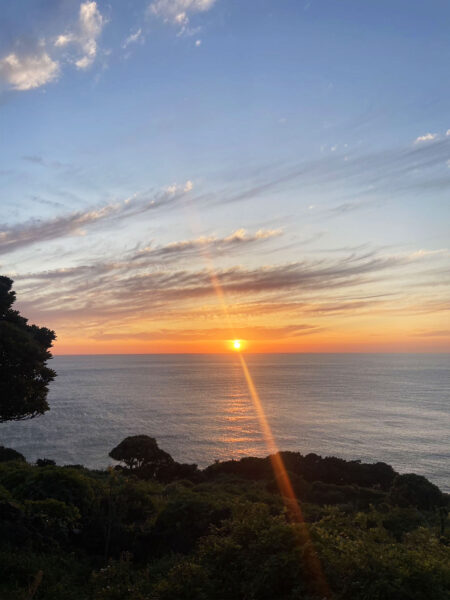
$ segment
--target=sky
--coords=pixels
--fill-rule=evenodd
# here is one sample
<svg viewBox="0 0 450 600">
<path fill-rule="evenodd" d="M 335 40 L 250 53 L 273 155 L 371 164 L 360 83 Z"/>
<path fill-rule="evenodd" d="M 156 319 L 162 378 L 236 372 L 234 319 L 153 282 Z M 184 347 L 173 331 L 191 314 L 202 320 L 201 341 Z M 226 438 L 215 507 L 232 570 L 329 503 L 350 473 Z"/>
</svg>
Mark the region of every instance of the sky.
<svg viewBox="0 0 450 600">
<path fill-rule="evenodd" d="M 2 4 L 0 22 L 0 272 L 14 279 L 18 309 L 33 322 L 56 330 L 55 354 L 192 352 L 228 352 L 231 339 L 242 339 L 247 352 L 450 352 L 449 288 L 450 238 L 450 6 L 447 1 L 269 0 L 17 0 Z"/>
</svg>

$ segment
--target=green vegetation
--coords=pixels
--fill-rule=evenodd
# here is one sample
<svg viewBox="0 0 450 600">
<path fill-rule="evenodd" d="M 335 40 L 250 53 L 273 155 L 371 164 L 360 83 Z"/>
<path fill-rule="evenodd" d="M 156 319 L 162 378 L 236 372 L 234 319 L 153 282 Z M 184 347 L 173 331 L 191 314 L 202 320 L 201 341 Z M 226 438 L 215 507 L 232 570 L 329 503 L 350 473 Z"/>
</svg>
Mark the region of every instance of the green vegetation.
<svg viewBox="0 0 450 600">
<path fill-rule="evenodd" d="M 49 350 L 55 338 L 55 333 L 47 328 L 34 325 L 29 325 L 27 319 L 11 308 L 15 300 L 15 292 L 11 291 L 13 281 L 6 276 L 0 276 L 0 422 L 28 419 L 44 413 L 49 407 L 47 402 L 48 386 L 57 374 L 47 366 L 45 362 L 52 357 Z"/>
<path fill-rule="evenodd" d="M 223 600 L 320 600 L 318 577 L 326 581 L 330 598 L 356 600 L 442 600 L 450 598 L 450 537 L 447 529 L 449 498 L 423 477 L 398 474 L 383 462 L 373 465 L 288 452 L 282 454 L 304 515 L 305 523 L 294 523 L 289 499 L 281 498 L 269 458 L 253 458 L 216 463 L 201 472 L 195 465 L 180 465 L 158 447 L 154 439 L 138 435 L 117 446 L 126 452 L 112 451 L 111 455 L 129 465 L 98 472 L 78 466 L 56 466 L 49 460 L 40 460 L 33 466 L 4 448 L 0 465 L 0 598 L 10 600 Z M 311 571 L 310 555 L 319 556 L 321 575 Z"/>
</svg>

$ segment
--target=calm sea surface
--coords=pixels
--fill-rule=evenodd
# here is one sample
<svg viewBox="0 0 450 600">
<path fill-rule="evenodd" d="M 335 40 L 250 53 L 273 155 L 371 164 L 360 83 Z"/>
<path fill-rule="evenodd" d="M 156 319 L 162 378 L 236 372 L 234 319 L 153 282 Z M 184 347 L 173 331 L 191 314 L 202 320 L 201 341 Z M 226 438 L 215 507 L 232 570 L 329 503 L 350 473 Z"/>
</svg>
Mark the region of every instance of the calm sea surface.
<svg viewBox="0 0 450 600">
<path fill-rule="evenodd" d="M 161 447 L 181 462 L 196 462 L 202 467 L 218 459 L 266 455 L 267 451 L 238 357 L 231 355 L 143 355 L 55 357 L 51 366 L 59 373 L 49 394 L 50 412 L 29 422 L 0 424 L 0 443 L 17 449 L 32 461 L 40 457 L 53 458 L 59 463 L 80 463 L 90 467 L 104 467 L 111 463 L 107 453 L 127 435 L 143 433 L 155 437 Z M 446 491 L 450 491 L 450 355 L 326 355 L 290 354 L 286 355 L 247 355 L 246 359 L 280 449 L 297 450 L 305 454 L 310 452 L 372 462 L 381 460 L 390 463 L 399 471 L 423 474 Z"/>
</svg>

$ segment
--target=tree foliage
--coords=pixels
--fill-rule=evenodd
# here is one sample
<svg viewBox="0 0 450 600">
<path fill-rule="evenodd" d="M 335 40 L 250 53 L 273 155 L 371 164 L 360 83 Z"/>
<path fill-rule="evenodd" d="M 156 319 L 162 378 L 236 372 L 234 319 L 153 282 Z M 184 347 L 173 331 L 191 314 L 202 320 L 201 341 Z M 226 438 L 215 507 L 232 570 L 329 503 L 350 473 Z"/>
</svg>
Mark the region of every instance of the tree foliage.
<svg viewBox="0 0 450 600">
<path fill-rule="evenodd" d="M 25 457 L 22 454 L 15 450 L 11 448 L 3 447 L 5 446 L 0 446 L 0 462 L 15 461 L 25 461 Z"/>
<path fill-rule="evenodd" d="M 430 510 L 436 507 L 442 506 L 444 503 L 443 495 L 437 486 L 428 481 L 424 476 L 409 473 L 407 474 L 398 475 L 394 481 L 390 494 L 393 503 L 403 507 L 412 506 L 416 506 L 421 509 Z"/>
<path fill-rule="evenodd" d="M 141 469 L 145 468 L 150 477 L 160 468 L 174 462 L 170 454 L 159 448 L 155 439 L 146 435 L 136 435 L 127 437 L 109 453 L 109 456 L 115 460 L 123 462 L 131 469 Z"/>
<path fill-rule="evenodd" d="M 49 409 L 47 401 L 48 387 L 51 381 L 55 378 L 56 374 L 53 370 L 47 367 L 47 362 L 52 356 L 49 350 L 55 338 L 55 333 L 47 328 L 28 324 L 28 320 L 17 311 L 12 309 L 15 298 L 15 292 L 11 290 L 13 282 L 8 277 L 0 276 L 0 422 L 33 418 L 43 413 Z"/>
</svg>

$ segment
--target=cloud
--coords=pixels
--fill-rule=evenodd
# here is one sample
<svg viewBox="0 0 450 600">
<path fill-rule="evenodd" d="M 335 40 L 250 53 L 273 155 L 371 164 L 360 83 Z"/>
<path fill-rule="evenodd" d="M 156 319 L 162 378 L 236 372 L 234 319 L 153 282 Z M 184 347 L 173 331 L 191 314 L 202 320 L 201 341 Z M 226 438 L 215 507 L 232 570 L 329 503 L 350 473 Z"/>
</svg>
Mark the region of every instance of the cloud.
<svg viewBox="0 0 450 600">
<path fill-rule="evenodd" d="M 33 164 L 38 165 L 49 168 L 59 169 L 65 166 L 64 164 L 59 161 L 50 161 L 45 159 L 41 156 L 37 155 L 25 155 L 21 157 L 23 160 Z"/>
<path fill-rule="evenodd" d="M 181 185 L 176 183 L 172 184 L 166 188 L 167 192 L 172 195 L 181 192 L 179 191 L 183 191 L 186 193 L 192 191 L 192 190 L 194 186 L 193 182 L 191 180 L 187 180 L 184 185 Z"/>
<path fill-rule="evenodd" d="M 442 248 L 438 249 L 431 250 L 425 249 L 420 249 L 416 251 L 412 252 L 410 256 L 414 258 L 419 258 L 429 256 L 438 255 L 449 256 L 450 252 L 448 248 Z"/>
<path fill-rule="evenodd" d="M 148 14 L 161 19 L 165 22 L 180 27 L 180 33 L 186 32 L 190 23 L 190 15 L 197 13 L 206 12 L 212 8 L 216 0 L 154 0 L 148 7 Z"/>
<path fill-rule="evenodd" d="M 263 240 L 271 238 L 277 236 L 281 235 L 282 229 L 270 230 L 259 229 L 253 236 L 248 236 L 247 232 L 244 228 L 240 228 L 233 233 L 226 237 L 224 241 L 227 243 L 238 242 L 236 243 L 246 242 L 250 240 L 254 241 L 257 240 Z"/>
<path fill-rule="evenodd" d="M 57 36 L 52 44 L 48 44 L 45 38 L 41 38 L 34 46 L 25 50 L 16 49 L 0 59 L 0 76 L 13 90 L 26 91 L 38 88 L 58 79 L 61 72 L 61 66 L 66 62 L 71 62 L 79 69 L 85 69 L 93 63 L 97 55 L 97 41 L 106 22 L 99 10 L 95 1 L 87 1 L 80 4 L 77 24 L 73 29 Z M 74 56 L 54 56 L 58 49 L 66 48 L 71 46 L 78 48 Z"/>
<path fill-rule="evenodd" d="M 413 336 L 420 337 L 450 337 L 450 330 L 431 330 L 429 331 L 425 331 L 412 334 Z"/>
<path fill-rule="evenodd" d="M 33 202 L 41 205 L 54 207 L 55 208 L 64 208 L 64 204 L 63 204 L 59 202 L 41 198 L 39 196 L 33 195 L 29 197 Z"/>
<path fill-rule="evenodd" d="M 219 238 L 213 236 L 169 243 L 165 245 L 149 246 L 137 251 L 133 251 L 128 254 L 110 262 L 101 261 L 91 264 L 68 268 L 63 268 L 36 273 L 29 273 L 21 276 L 21 280 L 56 280 L 77 279 L 81 277 L 97 277 L 109 272 L 114 271 L 121 275 L 142 271 L 149 267 L 167 268 L 167 266 L 182 263 L 185 259 L 202 258 L 206 252 L 210 257 L 214 257 L 259 244 L 281 235 L 282 230 L 260 230 L 253 234 L 241 229 L 225 237 Z M 40 229 L 32 231 L 28 228 L 26 237 L 25 233 L 16 232 L 15 238 L 8 240 L 4 238 L 3 243 L 7 246 L 4 252 L 8 251 L 8 242 L 11 250 L 34 242 L 37 237 L 53 236 L 56 228 L 59 234 L 74 235 L 80 228 L 113 214 L 111 206 L 111 213 L 100 214 L 94 211 L 83 215 L 79 214 L 66 221 L 59 219 L 36 226 Z M 0 251 L 1 253 L 2 236 L 0 232 Z"/>
<path fill-rule="evenodd" d="M 173 242 L 166 245 L 153 247 L 149 246 L 137 252 L 129 258 L 132 262 L 145 260 L 147 263 L 161 260 L 168 261 L 179 261 L 185 258 L 195 255 L 199 256 L 206 253 L 210 257 L 226 254 L 234 250 L 252 245 L 280 236 L 282 233 L 282 229 L 272 230 L 266 230 L 262 229 L 253 234 L 248 233 L 245 229 L 242 228 L 237 230 L 228 236 L 222 238 L 218 238 L 214 236 L 204 237 L 200 237 L 196 239 Z"/>
<path fill-rule="evenodd" d="M 324 212 L 330 215 L 336 216 L 343 215 L 375 206 L 379 205 L 381 203 L 379 201 L 367 200 L 366 201 L 352 202 L 346 202 L 331 208 Z"/>
<path fill-rule="evenodd" d="M 414 143 L 416 144 L 418 143 L 430 141 L 437 139 L 438 135 L 437 133 L 427 133 L 427 134 L 420 136 L 416 138 Z"/>
<path fill-rule="evenodd" d="M 296 165 L 284 166 L 261 170 L 265 174 L 250 183 L 241 182 L 239 192 L 234 189 L 220 191 L 216 196 L 215 204 L 226 204 L 250 200 L 296 182 L 301 192 L 306 193 L 308 189 L 320 189 L 322 195 L 325 187 L 329 186 L 335 189 L 341 183 L 354 190 L 357 201 L 349 200 L 347 195 L 346 201 L 334 209 L 329 210 L 330 215 L 365 208 L 370 200 L 359 200 L 363 196 L 374 196 L 379 202 L 379 192 L 388 192 L 390 197 L 395 192 L 401 193 L 422 192 L 423 188 L 434 183 L 436 179 L 435 167 L 447 164 L 450 148 L 450 136 L 437 140 L 430 144 L 425 143 L 412 146 L 388 149 L 378 152 L 363 153 L 344 156 L 334 153 L 327 156 L 304 161 Z"/>
<path fill-rule="evenodd" d="M 22 159 L 28 162 L 35 164 L 43 165 L 44 163 L 44 161 L 42 157 L 37 155 L 26 155 L 22 156 Z"/>
<path fill-rule="evenodd" d="M 178 185 L 175 191 L 156 192 L 150 195 L 136 195 L 119 202 L 104 205 L 97 208 L 85 211 L 79 211 L 53 219 L 45 221 L 36 220 L 12 226 L 0 225 L 0 255 L 37 243 L 75 235 L 80 235 L 84 233 L 84 228 L 99 222 L 111 223 L 114 218 L 119 217 L 123 219 L 141 215 L 149 211 L 170 207 L 185 195 L 186 191 L 186 183 L 183 187 Z"/>
<path fill-rule="evenodd" d="M 138 43 L 139 41 L 143 41 L 143 33 L 141 28 L 138 28 L 134 33 L 130 33 L 130 35 L 126 38 L 122 44 L 122 48 L 125 49 L 131 44 Z"/>
<path fill-rule="evenodd" d="M 75 65 L 80 69 L 87 69 L 94 61 L 97 54 L 97 40 L 101 33 L 106 21 L 98 9 L 96 1 L 87 1 L 80 4 L 78 23 L 75 30 L 59 35 L 54 42 L 55 47 L 60 48 L 72 45 L 78 46 L 81 56 L 75 60 Z"/>
<path fill-rule="evenodd" d="M 243 243 L 255 245 L 272 239 L 265 234 L 251 233 L 242 234 L 238 229 L 237 234 L 206 240 L 201 238 L 147 248 L 138 259 L 133 258 L 140 252 L 133 251 L 102 261 L 74 265 L 42 272 L 22 274 L 9 273 L 15 280 L 15 287 L 21 300 L 19 308 L 35 322 L 45 323 L 59 332 L 60 336 L 73 335 L 73 322 L 86 338 L 111 334 L 111 339 L 125 331 L 142 332 L 142 339 L 147 335 L 166 335 L 166 326 L 180 332 L 180 340 L 183 336 L 183 322 L 190 328 L 207 326 L 223 328 L 224 332 L 216 332 L 216 339 L 231 337 L 217 293 L 218 286 L 227 305 L 227 316 L 238 331 L 244 322 L 246 334 L 236 332 L 236 337 L 249 338 L 251 330 L 258 327 L 262 319 L 268 330 L 275 330 L 275 337 L 283 337 L 286 323 L 298 330 L 289 333 L 293 337 L 314 333 L 315 329 L 301 329 L 295 324 L 304 319 L 309 327 L 324 326 L 324 319 L 332 326 L 339 314 L 351 319 L 358 315 L 395 314 L 401 316 L 416 314 L 431 314 L 448 310 L 448 302 L 430 295 L 425 302 L 422 294 L 415 299 L 411 290 L 420 275 L 417 266 L 440 260 L 436 254 L 406 253 L 394 255 L 356 250 L 344 256 L 333 254 L 323 259 L 305 259 L 300 261 L 255 267 L 234 266 L 213 268 L 211 262 L 206 269 L 190 258 L 190 253 L 201 261 L 200 247 L 207 243 L 209 256 L 222 251 L 228 256 Z"/>
<path fill-rule="evenodd" d="M 3 227 L 0 231 L 0 254 L 4 254 L 29 245 L 69 235 L 80 235 L 83 227 L 105 218 L 118 210 L 117 205 L 108 205 L 99 209 L 85 212 L 78 212 L 65 216 L 45 221 L 32 221 L 28 223 L 11 227 Z"/>
<path fill-rule="evenodd" d="M 0 77 L 7 82 L 12 89 L 20 91 L 24 91 L 37 88 L 56 79 L 59 75 L 60 69 L 59 63 L 51 58 L 41 44 L 34 53 L 22 54 L 11 53 L 0 60 Z"/>
<path fill-rule="evenodd" d="M 198 309 L 199 299 L 215 302 L 217 284 L 232 306 L 242 298 L 258 299 L 271 302 L 285 300 L 290 303 L 295 302 L 313 292 L 317 302 L 317 293 L 336 296 L 336 291 L 370 283 L 382 273 L 412 264 L 424 258 L 412 258 L 408 255 L 390 256 L 377 256 L 355 255 L 333 260 L 315 260 L 253 268 L 235 267 L 216 269 L 213 274 L 210 269 L 167 269 L 162 261 L 152 266 L 146 262 L 135 262 L 131 259 L 107 263 L 101 263 L 15 277 L 18 281 L 32 286 L 24 292 L 24 296 L 33 300 L 35 309 L 58 316 L 62 312 L 66 317 L 75 313 L 84 318 L 88 316 L 105 319 L 129 316 L 143 318 L 148 315 L 155 315 L 160 307 L 166 315 L 171 307 L 179 310 L 181 301 L 184 308 L 192 304 Z M 42 286 L 39 281 L 53 281 L 52 286 Z M 328 312 L 337 312 L 337 306 L 328 306 Z M 173 251 L 181 251 L 178 242 Z M 171 251 L 170 245 L 162 251 Z"/>
<path fill-rule="evenodd" d="M 119 332 L 115 333 L 99 333 L 92 335 L 93 339 L 100 341 L 130 340 L 137 341 L 161 341 L 165 340 L 178 341 L 188 341 L 193 340 L 197 341 L 227 339 L 230 335 L 230 328 L 213 327 L 201 329 L 157 329 L 150 331 L 140 331 L 124 333 Z M 233 329 L 233 335 L 240 339 L 245 339 L 251 341 L 302 337 L 306 335 L 312 335 L 323 331 L 323 328 L 309 324 L 295 324 L 275 327 L 260 326 L 240 327 Z"/>
</svg>

